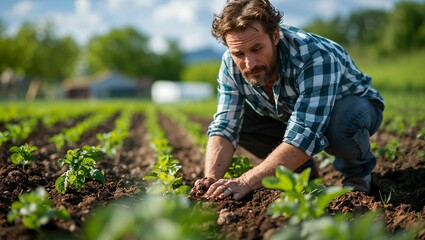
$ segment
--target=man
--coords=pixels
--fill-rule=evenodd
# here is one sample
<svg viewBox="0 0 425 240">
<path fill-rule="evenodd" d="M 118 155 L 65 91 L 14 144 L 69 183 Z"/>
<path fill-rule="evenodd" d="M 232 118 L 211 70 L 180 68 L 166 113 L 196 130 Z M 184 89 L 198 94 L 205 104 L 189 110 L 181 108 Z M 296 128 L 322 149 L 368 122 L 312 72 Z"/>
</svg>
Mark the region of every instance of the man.
<svg viewBox="0 0 425 240">
<path fill-rule="evenodd" d="M 267 0 L 235 0 L 227 3 L 221 14 L 215 16 L 212 26 L 212 35 L 229 48 L 223 56 L 218 78 L 218 109 L 208 130 L 208 140 L 205 163 L 205 177 L 195 183 L 194 190 L 204 186 L 208 188 L 205 198 L 220 198 L 231 196 L 237 200 L 242 198 L 249 192 L 262 186 L 261 181 L 264 177 L 274 175 L 276 166 L 282 165 L 296 172 L 300 172 L 309 167 L 315 168 L 312 156 L 324 150 L 335 156 L 334 167 L 344 175 L 343 184 L 366 193 L 370 192 L 371 176 L 376 160 L 370 149 L 369 137 L 376 132 L 382 120 L 384 101 L 377 91 L 371 87 L 371 78 L 360 71 L 342 47 L 328 39 L 288 26 L 279 26 L 282 16 Z M 238 144 L 264 160 L 258 165 L 238 178 L 232 179 L 222 179 L 229 166 L 235 149 Z"/>
</svg>

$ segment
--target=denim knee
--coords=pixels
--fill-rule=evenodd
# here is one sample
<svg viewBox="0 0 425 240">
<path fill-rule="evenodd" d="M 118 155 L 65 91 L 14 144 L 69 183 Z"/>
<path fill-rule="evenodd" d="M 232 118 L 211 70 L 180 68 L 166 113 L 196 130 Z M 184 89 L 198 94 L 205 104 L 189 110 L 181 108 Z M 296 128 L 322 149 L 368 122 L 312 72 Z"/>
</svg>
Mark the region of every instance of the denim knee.
<svg viewBox="0 0 425 240">
<path fill-rule="evenodd" d="M 348 160 L 358 160 L 366 158 L 370 152 L 370 136 L 377 131 L 382 120 L 382 110 L 378 109 L 378 107 L 370 102 L 366 99 L 358 96 L 348 96 L 341 99 L 336 102 L 330 119 L 329 125 L 324 135 L 328 138 L 329 145 L 326 151 L 335 156 Z"/>
</svg>

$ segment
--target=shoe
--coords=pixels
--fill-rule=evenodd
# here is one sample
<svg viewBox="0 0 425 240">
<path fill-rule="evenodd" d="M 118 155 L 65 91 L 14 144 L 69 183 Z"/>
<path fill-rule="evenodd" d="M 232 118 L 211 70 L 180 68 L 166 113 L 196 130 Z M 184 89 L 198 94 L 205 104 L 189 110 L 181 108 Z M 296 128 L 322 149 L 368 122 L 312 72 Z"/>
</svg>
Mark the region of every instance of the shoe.
<svg viewBox="0 0 425 240">
<path fill-rule="evenodd" d="M 369 194 L 371 189 L 371 174 L 369 174 L 363 177 L 355 177 L 345 178 L 342 182 L 343 186 L 348 186 L 353 188 L 353 191 L 366 192 L 364 193 Z"/>
</svg>

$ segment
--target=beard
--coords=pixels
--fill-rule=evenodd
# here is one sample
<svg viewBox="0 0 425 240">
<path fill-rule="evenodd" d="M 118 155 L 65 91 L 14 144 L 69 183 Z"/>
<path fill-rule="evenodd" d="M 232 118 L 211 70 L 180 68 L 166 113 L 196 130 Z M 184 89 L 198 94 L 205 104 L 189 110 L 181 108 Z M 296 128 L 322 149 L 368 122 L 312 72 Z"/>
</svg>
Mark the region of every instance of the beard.
<svg viewBox="0 0 425 240">
<path fill-rule="evenodd" d="M 251 69 L 244 69 L 242 72 L 243 77 L 252 85 L 262 87 L 260 86 L 265 86 L 272 82 L 273 81 L 272 77 L 275 72 L 277 68 L 277 53 L 276 49 L 274 49 L 272 58 L 269 62 L 268 66 L 266 65 L 258 65 Z"/>
</svg>

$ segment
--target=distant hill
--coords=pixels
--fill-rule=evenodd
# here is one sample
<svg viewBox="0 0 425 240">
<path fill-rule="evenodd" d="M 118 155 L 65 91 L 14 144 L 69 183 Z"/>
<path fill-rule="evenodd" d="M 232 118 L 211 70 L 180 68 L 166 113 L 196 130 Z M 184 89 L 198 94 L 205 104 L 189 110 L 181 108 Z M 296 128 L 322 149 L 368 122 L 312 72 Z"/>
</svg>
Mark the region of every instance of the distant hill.
<svg viewBox="0 0 425 240">
<path fill-rule="evenodd" d="M 212 61 L 217 60 L 215 61 L 220 61 L 222 56 L 222 52 L 220 52 L 211 48 L 204 48 L 206 49 L 201 49 L 196 51 L 188 52 L 184 54 L 184 59 L 185 63 L 190 64 L 195 62 Z"/>
</svg>

